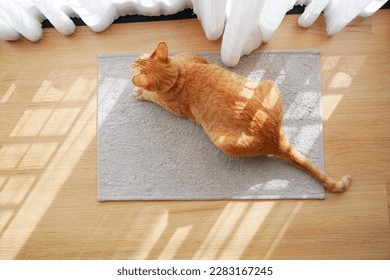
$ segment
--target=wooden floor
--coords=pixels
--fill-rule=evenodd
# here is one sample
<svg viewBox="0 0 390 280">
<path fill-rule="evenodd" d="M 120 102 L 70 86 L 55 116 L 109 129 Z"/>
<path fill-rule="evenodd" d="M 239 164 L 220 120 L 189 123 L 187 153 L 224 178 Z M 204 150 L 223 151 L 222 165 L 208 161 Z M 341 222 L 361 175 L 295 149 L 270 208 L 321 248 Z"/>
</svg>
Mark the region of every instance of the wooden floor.
<svg viewBox="0 0 390 280">
<path fill-rule="evenodd" d="M 97 57 L 98 53 L 151 50 L 159 40 L 166 40 L 173 50 L 203 51 L 220 49 L 221 41 L 211 42 L 207 40 L 197 20 L 119 24 L 113 25 L 101 33 L 94 33 L 87 27 L 78 27 L 76 33 L 64 38 L 54 29 L 45 29 L 43 39 L 36 43 L 21 39 L 15 42 L 0 42 L 0 259 L 390 259 L 389 201 L 390 177 L 390 10 L 380 11 L 371 18 L 355 21 L 334 37 L 327 37 L 322 16 L 311 28 L 304 30 L 297 25 L 297 15 L 288 15 L 269 43 L 261 46 L 261 49 L 321 49 L 325 157 L 326 171 L 336 178 L 349 173 L 353 178 L 352 188 L 344 194 L 328 194 L 325 201 L 225 201 L 203 202 L 112 202 L 100 203 L 96 201 L 97 169 L 96 121 L 97 101 Z"/>
</svg>

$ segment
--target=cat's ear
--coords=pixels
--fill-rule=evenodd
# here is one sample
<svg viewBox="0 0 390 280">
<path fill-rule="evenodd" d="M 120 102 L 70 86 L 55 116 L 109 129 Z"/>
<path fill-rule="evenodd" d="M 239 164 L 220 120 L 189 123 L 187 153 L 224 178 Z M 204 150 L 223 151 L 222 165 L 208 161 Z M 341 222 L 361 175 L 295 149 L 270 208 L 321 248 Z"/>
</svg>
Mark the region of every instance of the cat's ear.
<svg viewBox="0 0 390 280">
<path fill-rule="evenodd" d="M 152 58 L 156 58 L 161 61 L 165 61 L 164 62 L 168 61 L 168 47 L 166 43 L 164 42 L 159 42 L 156 47 L 151 56 Z"/>
<path fill-rule="evenodd" d="M 140 73 L 135 75 L 132 78 L 132 83 L 136 86 L 141 88 L 145 88 L 149 86 L 149 82 L 146 76 Z"/>
</svg>

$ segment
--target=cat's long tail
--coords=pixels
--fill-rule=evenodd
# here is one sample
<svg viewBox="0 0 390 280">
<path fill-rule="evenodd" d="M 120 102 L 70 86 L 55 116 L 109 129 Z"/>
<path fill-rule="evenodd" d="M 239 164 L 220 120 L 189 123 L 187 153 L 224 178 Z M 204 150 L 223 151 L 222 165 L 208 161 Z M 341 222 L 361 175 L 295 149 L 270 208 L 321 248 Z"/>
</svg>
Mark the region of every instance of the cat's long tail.
<svg viewBox="0 0 390 280">
<path fill-rule="evenodd" d="M 311 175 L 315 178 L 327 189 L 332 192 L 342 192 L 346 190 L 349 186 L 351 182 L 351 177 L 348 175 L 344 176 L 341 180 L 337 181 L 334 180 L 316 166 L 300 153 L 296 150 L 291 145 L 283 134 L 280 141 L 279 145 L 279 149 L 275 152 L 275 156 L 276 156 L 292 164 L 305 171 Z"/>
</svg>

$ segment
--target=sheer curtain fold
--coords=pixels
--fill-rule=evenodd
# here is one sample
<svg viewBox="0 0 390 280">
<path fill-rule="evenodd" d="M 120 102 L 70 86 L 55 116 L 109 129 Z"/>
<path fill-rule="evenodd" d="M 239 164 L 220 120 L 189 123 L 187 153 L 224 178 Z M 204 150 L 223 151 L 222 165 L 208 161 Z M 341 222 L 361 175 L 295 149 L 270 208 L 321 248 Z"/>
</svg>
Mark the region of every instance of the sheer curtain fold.
<svg viewBox="0 0 390 280">
<path fill-rule="evenodd" d="M 21 35 L 32 41 L 38 41 L 42 36 L 41 22 L 46 18 L 53 24 L 57 31 L 64 35 L 72 34 L 76 28 L 70 17 L 79 16 L 93 31 L 98 32 L 105 30 L 114 20 L 120 16 L 136 14 L 150 16 L 154 16 L 174 14 L 187 8 L 192 8 L 200 21 L 206 36 L 209 40 L 216 40 L 222 37 L 221 56 L 224 63 L 228 66 L 236 66 L 241 56 L 248 54 L 270 39 L 282 21 L 286 13 L 296 5 L 305 5 L 305 10 L 298 20 L 300 26 L 307 28 L 311 26 L 323 11 L 325 18 L 327 35 L 333 35 L 340 31 L 357 16 L 367 17 L 372 15 L 389 0 L 244 0 L 106 0 L 0 0 L 0 40 L 15 40 Z"/>
</svg>

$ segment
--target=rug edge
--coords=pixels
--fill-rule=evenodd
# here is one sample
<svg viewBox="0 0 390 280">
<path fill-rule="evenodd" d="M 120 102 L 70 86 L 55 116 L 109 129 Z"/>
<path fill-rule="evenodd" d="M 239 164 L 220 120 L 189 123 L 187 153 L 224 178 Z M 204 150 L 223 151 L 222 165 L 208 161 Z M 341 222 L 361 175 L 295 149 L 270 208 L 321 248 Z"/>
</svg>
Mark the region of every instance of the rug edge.
<svg viewBox="0 0 390 280">
<path fill-rule="evenodd" d="M 174 197 L 170 198 L 170 199 L 158 197 L 148 197 L 126 196 L 121 198 L 113 196 L 97 196 L 97 201 L 101 202 L 110 201 L 209 201 L 230 200 L 234 200 L 232 201 L 239 200 L 323 200 L 327 197 L 321 193 L 317 193 L 319 194 L 314 194 L 302 196 L 294 195 L 288 195 L 281 197 L 282 196 L 272 195 L 248 196 L 232 196 L 228 197 L 224 196 L 216 196 L 207 198 L 201 197 L 186 197 L 182 196 Z"/>
<path fill-rule="evenodd" d="M 303 196 L 293 195 L 282 196 L 271 195 L 249 196 L 233 196 L 227 197 L 221 196 L 211 197 L 206 199 L 203 197 L 173 197 L 169 199 L 156 197 L 141 197 L 131 196 L 118 198 L 113 196 L 105 196 L 100 194 L 101 188 L 101 162 L 99 159 L 102 144 L 102 140 L 99 133 L 97 133 L 97 170 L 98 174 L 97 179 L 97 194 L 96 198 L 98 202 L 111 201 L 173 201 L 177 200 L 182 201 L 207 201 L 230 200 L 309 200 L 322 200 L 326 199 L 326 190 L 320 193 Z M 126 53 L 98 53 L 98 93 L 97 100 L 98 98 L 97 107 L 97 131 L 99 127 L 99 117 L 100 113 L 99 98 L 99 80 L 101 58 L 120 57 L 132 57 L 139 56 L 142 52 L 130 52 Z M 299 54 L 307 54 L 320 55 L 320 49 L 307 49 L 305 50 L 255 50 L 254 53 L 266 53 Z M 324 155 L 323 123 L 321 123 L 321 133 L 320 131 L 321 138 L 320 149 Z M 212 51 L 196 52 L 196 54 L 202 55 L 211 54 L 215 54 L 219 52 L 218 50 Z M 320 111 L 321 117 L 323 117 L 322 104 L 322 87 L 320 87 L 320 96 L 321 100 L 320 105 Z M 323 158 L 322 169 L 325 170 L 325 158 Z M 322 81 L 321 74 L 319 77 L 321 86 Z M 319 59 L 319 66 L 321 70 L 321 62 Z M 173 52 L 172 54 L 176 54 L 181 52 Z"/>
</svg>

